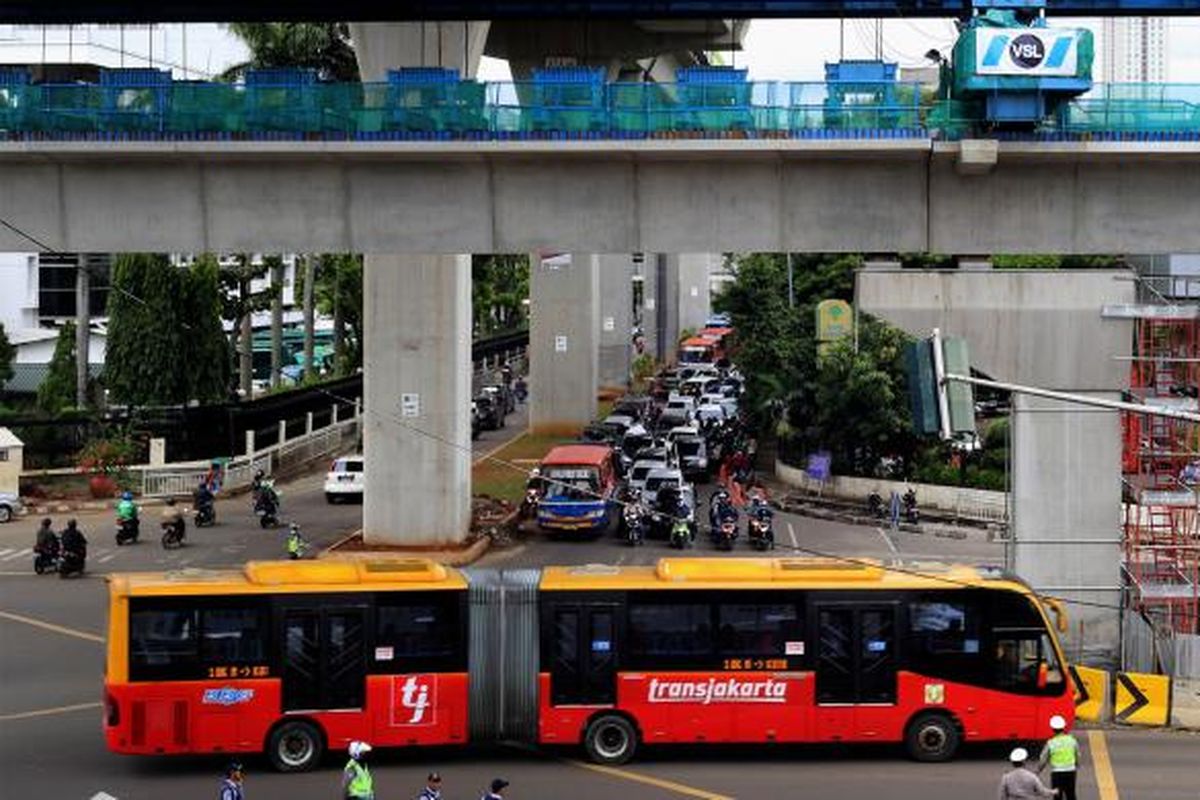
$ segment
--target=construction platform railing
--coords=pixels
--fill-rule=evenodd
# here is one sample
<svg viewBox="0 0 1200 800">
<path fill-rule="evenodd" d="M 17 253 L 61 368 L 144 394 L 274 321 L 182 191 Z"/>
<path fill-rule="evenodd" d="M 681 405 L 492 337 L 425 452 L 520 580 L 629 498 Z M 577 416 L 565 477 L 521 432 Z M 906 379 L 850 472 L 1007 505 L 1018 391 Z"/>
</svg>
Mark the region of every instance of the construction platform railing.
<svg viewBox="0 0 1200 800">
<path fill-rule="evenodd" d="M 534 71 L 533 80 L 518 82 L 461 81 L 454 70 L 419 69 L 392 70 L 387 81 L 372 83 L 322 83 L 306 70 L 252 70 L 245 83 L 174 82 L 165 70 L 104 70 L 97 84 L 35 84 L 20 70 L 0 70 L 0 140 L 469 140 L 705 138 L 956 138 L 993 133 L 979 130 L 962 103 L 937 99 L 933 88 L 902 81 L 769 82 L 748 80 L 745 69 L 695 68 L 680 70 L 675 83 L 609 83 L 600 70 L 565 68 Z M 1034 131 L 1002 132 L 1004 138 L 1200 138 L 1200 84 L 1126 84 L 1097 87 Z"/>
</svg>

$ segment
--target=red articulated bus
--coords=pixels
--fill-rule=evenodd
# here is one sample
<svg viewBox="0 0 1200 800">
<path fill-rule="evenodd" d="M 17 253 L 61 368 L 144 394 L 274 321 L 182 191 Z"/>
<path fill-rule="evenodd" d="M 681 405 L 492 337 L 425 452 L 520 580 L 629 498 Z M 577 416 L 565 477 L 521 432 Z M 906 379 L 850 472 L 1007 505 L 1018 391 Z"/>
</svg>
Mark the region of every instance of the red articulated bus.
<svg viewBox="0 0 1200 800">
<path fill-rule="evenodd" d="M 921 567 L 919 573 L 825 559 L 664 558 L 654 567 L 550 567 L 540 571 L 451 570 L 419 559 L 251 563 L 242 571 L 114 576 L 111 580 L 105 733 L 111 751 L 136 754 L 265 752 L 279 770 L 307 770 L 354 738 L 387 747 L 517 738 L 542 744 L 583 746 L 598 763 L 623 764 L 641 747 L 668 743 L 903 742 L 914 759 L 949 760 L 964 742 L 1043 740 L 1051 715 L 1074 718 L 1073 694 L 1063 655 L 1042 601 L 1014 577 L 965 567 Z M 1059 605 L 1051 603 L 1060 631 L 1066 625 Z"/>
</svg>

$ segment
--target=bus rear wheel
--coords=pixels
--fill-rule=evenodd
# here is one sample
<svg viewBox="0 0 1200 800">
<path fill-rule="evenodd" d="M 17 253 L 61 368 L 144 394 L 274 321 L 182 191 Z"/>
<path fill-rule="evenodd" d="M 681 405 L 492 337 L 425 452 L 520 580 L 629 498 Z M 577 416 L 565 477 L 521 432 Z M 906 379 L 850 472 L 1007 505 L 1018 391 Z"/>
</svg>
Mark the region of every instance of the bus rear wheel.
<svg viewBox="0 0 1200 800">
<path fill-rule="evenodd" d="M 588 726 L 584 739 L 584 745 L 590 759 L 595 763 L 613 765 L 624 764 L 632 758 L 637 747 L 637 734 L 632 724 L 624 717 L 613 715 L 606 715 L 596 719 Z"/>
<path fill-rule="evenodd" d="M 925 713 L 917 716 L 910 723 L 907 730 L 905 740 L 909 754 L 914 760 L 924 762 L 942 762 L 951 760 L 957 751 L 960 743 L 960 733 L 954 721 L 945 714 L 937 713 Z"/>
<path fill-rule="evenodd" d="M 311 723 L 300 721 L 290 721 L 277 726 L 272 732 L 268 741 L 267 754 L 273 767 L 279 772 L 297 772 L 308 771 L 318 765 L 323 754 L 324 744 L 320 731 Z"/>
</svg>

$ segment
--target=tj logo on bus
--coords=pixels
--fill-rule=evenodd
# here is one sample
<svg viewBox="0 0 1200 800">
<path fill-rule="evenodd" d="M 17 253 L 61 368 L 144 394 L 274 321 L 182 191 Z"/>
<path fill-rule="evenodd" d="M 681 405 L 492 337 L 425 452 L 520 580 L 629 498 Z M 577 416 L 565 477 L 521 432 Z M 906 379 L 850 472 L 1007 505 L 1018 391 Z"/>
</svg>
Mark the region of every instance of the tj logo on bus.
<svg viewBox="0 0 1200 800">
<path fill-rule="evenodd" d="M 410 675 L 408 676 L 396 676 L 393 680 L 393 694 L 394 700 L 393 725 L 412 725 L 433 724 L 433 678 L 426 675 Z"/>
</svg>

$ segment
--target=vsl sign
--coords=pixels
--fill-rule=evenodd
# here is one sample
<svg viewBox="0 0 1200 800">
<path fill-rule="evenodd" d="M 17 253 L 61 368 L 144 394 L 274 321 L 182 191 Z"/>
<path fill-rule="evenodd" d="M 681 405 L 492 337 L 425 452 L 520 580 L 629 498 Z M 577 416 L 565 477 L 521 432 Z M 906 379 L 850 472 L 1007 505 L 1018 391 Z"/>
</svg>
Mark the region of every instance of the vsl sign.
<svg viewBox="0 0 1200 800">
<path fill-rule="evenodd" d="M 436 677 L 432 675 L 397 675 L 392 678 L 392 715 L 391 725 L 396 726 L 423 726 L 435 724 L 436 700 Z"/>
<path fill-rule="evenodd" d="M 1077 70 L 1079 33 L 1074 30 L 1052 29 L 1029 29 L 1022 31 L 1010 29 L 977 29 L 975 70 L 977 74 L 987 75 L 1074 76 Z"/>
</svg>

